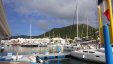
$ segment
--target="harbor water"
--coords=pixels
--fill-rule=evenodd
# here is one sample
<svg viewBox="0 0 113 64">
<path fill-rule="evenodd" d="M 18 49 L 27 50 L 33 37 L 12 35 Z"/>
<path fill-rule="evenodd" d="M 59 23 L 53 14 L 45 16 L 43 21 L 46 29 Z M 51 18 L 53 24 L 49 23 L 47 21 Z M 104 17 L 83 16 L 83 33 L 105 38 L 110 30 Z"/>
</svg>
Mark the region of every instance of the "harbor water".
<svg viewBox="0 0 113 64">
<path fill-rule="evenodd" d="M 57 52 L 56 47 L 52 47 L 52 48 L 51 47 L 21 47 L 21 46 L 12 46 L 11 44 L 10 46 L 4 45 L 4 52 L 0 52 L 0 56 L 6 56 L 7 55 L 7 53 L 13 53 L 13 55 L 16 55 L 18 53 L 19 55 L 28 55 L 28 54 L 32 54 L 32 53 L 40 53 L 42 54 L 45 53 L 45 51 L 48 49 L 50 50 L 50 49 L 52 49 L 52 51 L 50 51 L 51 53 Z M 50 59 L 50 60 L 44 60 L 44 64 L 99 64 L 99 63 L 92 63 L 93 62 L 83 61 L 83 60 L 75 59 L 75 58 L 64 58 L 64 59 Z M 49 48 L 50 48 L 50 49 Z"/>
</svg>

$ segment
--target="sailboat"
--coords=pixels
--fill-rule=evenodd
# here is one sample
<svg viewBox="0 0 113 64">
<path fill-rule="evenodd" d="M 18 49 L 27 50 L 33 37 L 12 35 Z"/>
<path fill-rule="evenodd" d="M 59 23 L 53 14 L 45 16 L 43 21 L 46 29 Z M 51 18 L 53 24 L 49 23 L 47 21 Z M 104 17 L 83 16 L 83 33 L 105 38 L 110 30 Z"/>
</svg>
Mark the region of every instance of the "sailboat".
<svg viewBox="0 0 113 64">
<path fill-rule="evenodd" d="M 76 19 L 77 23 L 77 35 L 74 39 L 77 41 L 81 41 L 82 40 L 78 35 L 79 32 L 78 31 L 79 27 L 78 29 L 79 24 L 78 26 L 79 17 L 78 19 L 79 8 L 78 5 L 78 0 L 77 0 L 76 9 L 76 15 L 77 21 Z"/>
<path fill-rule="evenodd" d="M 77 1 L 76 6 L 76 13 L 74 16 L 73 25 L 74 25 L 75 15 L 77 17 L 77 21 L 76 19 L 77 23 L 77 35 L 74 39 L 74 43 L 75 41 L 76 43 L 70 45 L 66 45 L 64 46 L 64 50 L 72 51 L 80 49 L 80 47 L 78 43 L 78 42 L 82 40 L 83 39 L 79 38 L 78 33 L 78 19 L 79 21 L 78 16 L 78 0 L 75 1 Z"/>
<path fill-rule="evenodd" d="M 23 47 L 38 47 L 38 44 L 34 43 L 36 42 L 31 41 L 31 23 L 30 26 L 30 41 L 25 42 L 20 46 Z"/>
<path fill-rule="evenodd" d="M 98 49 L 89 49 L 88 51 L 88 49 L 76 51 L 76 50 L 71 53 L 72 56 L 80 59 L 89 61 L 98 62 L 102 62 L 99 64 L 104 63 L 106 63 L 105 54 L 105 48 L 100 48 Z M 99 9 L 100 9 L 98 6 L 99 10 L 98 8 L 99 13 L 101 13 Z M 112 49 L 112 54 L 113 52 L 113 47 Z M 101 23 L 100 22 L 100 24 L 101 24 Z M 109 42 L 108 41 L 108 43 L 109 43 Z M 107 62 L 107 64 L 108 64 L 108 63 Z"/>
</svg>

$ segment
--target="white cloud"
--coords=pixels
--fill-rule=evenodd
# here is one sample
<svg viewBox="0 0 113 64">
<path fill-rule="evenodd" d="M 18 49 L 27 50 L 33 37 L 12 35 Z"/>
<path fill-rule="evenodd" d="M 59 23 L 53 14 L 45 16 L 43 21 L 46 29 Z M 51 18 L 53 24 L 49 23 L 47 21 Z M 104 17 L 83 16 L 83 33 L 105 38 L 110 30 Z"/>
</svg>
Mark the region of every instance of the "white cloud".
<svg viewBox="0 0 113 64">
<path fill-rule="evenodd" d="M 10 0 L 10 2 L 8 0 L 8 3 L 12 3 L 15 5 L 15 11 L 22 15 L 26 16 L 31 14 L 34 13 L 38 14 L 38 11 L 51 15 L 60 19 L 69 20 L 71 20 L 67 22 L 66 20 L 65 23 L 70 24 L 71 24 L 73 19 L 76 8 L 76 2 L 77 0 Z M 97 26 L 96 21 L 97 23 L 97 17 L 95 11 L 96 13 L 97 3 L 96 5 L 96 0 L 78 0 L 79 1 L 78 5 L 79 3 L 78 7 L 79 5 L 79 21 L 80 19 L 79 23 L 84 23 L 84 17 L 86 16 L 88 17 L 90 22 L 89 21 L 90 25 L 92 25 Z M 42 26 L 43 25 L 45 24 L 41 22 Z M 39 24 L 41 23 L 37 21 Z M 75 22 L 76 24 L 76 19 Z"/>
</svg>

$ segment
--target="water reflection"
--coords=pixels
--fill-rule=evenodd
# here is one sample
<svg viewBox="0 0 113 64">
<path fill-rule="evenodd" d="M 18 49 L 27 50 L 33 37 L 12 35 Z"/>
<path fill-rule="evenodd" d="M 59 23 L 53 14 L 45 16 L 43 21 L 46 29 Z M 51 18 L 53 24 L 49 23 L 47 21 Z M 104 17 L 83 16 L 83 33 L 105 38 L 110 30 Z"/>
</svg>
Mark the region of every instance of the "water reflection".
<svg viewBox="0 0 113 64">
<path fill-rule="evenodd" d="M 25 55 L 35 53 L 45 53 L 44 50 L 45 52 L 48 48 L 50 52 L 53 53 L 57 51 L 56 48 L 58 47 L 51 47 L 53 48 L 49 47 L 33 47 L 29 48 L 31 47 L 26 48 L 28 47 L 14 46 L 10 46 L 12 45 L 8 46 L 4 45 L 5 51 L 2 53 L 0 53 L 0 56 L 3 56 L 8 55 L 6 54 L 12 52 L 14 56 L 18 51 L 19 56 L 20 55 Z M 44 63 L 42 64 L 98 64 L 100 63 L 95 63 L 87 62 L 75 59 L 70 59 L 72 58 L 68 59 L 54 59 L 48 60 L 44 60 Z M 52 50 L 52 51 L 51 52 L 51 50 Z"/>
<path fill-rule="evenodd" d="M 39 53 L 44 54 L 47 49 L 48 49 L 50 53 L 53 53 L 57 51 L 56 48 L 58 47 L 51 47 L 53 48 L 49 47 L 27 47 L 15 46 L 9 45 L 11 46 L 4 45 L 4 49 L 5 49 L 3 53 L 0 53 L 1 54 L 5 55 L 4 54 L 6 55 L 8 53 L 13 53 L 13 55 L 16 55 L 17 52 L 19 55 L 26 55 L 34 53 Z"/>
<path fill-rule="evenodd" d="M 75 59 L 71 59 L 67 58 L 69 59 L 62 59 L 50 60 L 46 60 L 45 59 L 44 64 L 101 64 L 99 63 L 95 63 L 83 61 Z"/>
</svg>

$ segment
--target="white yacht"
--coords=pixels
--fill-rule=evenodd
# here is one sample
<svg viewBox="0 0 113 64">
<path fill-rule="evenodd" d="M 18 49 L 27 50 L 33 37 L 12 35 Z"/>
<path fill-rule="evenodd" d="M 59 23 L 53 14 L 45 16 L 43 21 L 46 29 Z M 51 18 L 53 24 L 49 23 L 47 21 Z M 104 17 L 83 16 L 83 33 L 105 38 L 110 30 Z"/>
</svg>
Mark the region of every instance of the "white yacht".
<svg viewBox="0 0 113 64">
<path fill-rule="evenodd" d="M 105 59 L 105 53 L 98 51 L 95 49 L 91 49 L 87 50 L 80 50 L 76 51 L 78 50 L 72 52 L 71 55 L 72 56 L 76 58 L 78 58 L 84 60 L 90 61 L 97 62 L 105 63 L 106 62 Z"/>
<path fill-rule="evenodd" d="M 62 48 L 66 51 L 70 51 L 79 50 L 81 48 L 80 45 L 64 45 L 64 48 Z"/>
</svg>

